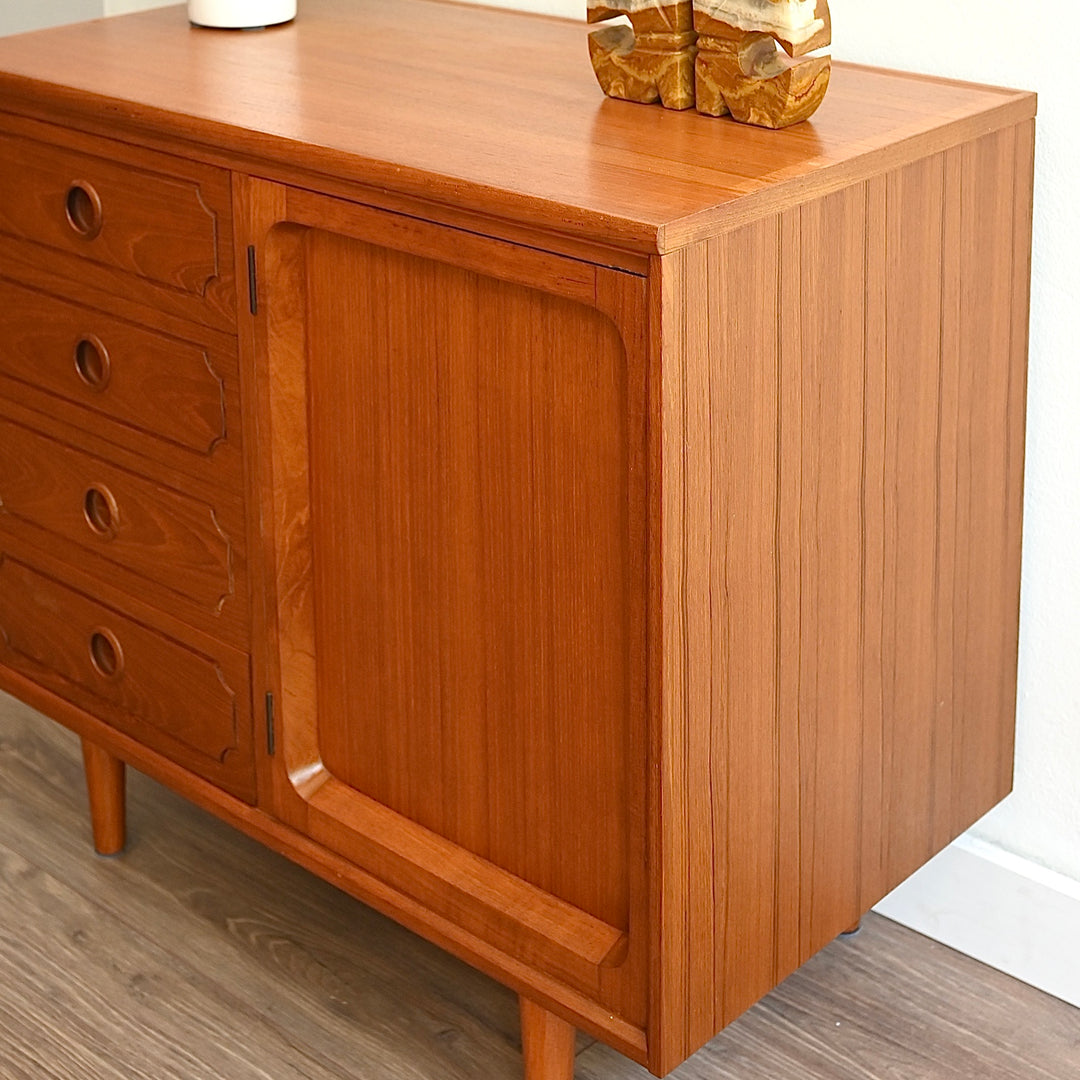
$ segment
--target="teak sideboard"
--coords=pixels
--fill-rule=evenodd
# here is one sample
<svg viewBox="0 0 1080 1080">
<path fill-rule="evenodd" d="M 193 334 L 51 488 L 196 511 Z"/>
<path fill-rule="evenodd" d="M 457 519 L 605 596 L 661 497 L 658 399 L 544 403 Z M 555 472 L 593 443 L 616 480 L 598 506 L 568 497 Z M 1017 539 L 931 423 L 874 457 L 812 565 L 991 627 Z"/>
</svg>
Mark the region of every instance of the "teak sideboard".
<svg viewBox="0 0 1080 1080">
<path fill-rule="evenodd" d="M 813 120 L 780 133 L 603 98 L 591 70 L 580 24 L 427 0 L 305 0 L 295 24 L 246 35 L 191 29 L 180 6 L 0 40 L 0 685 L 82 736 L 96 848 L 115 853 L 124 843 L 124 762 L 137 767 L 519 992 L 528 1080 L 570 1080 L 576 1027 L 666 1074 L 1010 791 L 1014 720 L 1035 97 L 1029 94 L 837 64 L 828 98 Z"/>
</svg>

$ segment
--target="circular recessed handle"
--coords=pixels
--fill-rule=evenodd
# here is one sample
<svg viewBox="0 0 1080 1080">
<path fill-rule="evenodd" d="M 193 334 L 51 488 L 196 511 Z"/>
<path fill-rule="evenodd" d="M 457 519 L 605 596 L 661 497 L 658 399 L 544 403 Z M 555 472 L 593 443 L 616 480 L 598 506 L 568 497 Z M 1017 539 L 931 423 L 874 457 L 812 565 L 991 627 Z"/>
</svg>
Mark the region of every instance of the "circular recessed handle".
<svg viewBox="0 0 1080 1080">
<path fill-rule="evenodd" d="M 69 187 L 65 199 L 65 210 L 67 222 L 73 231 L 82 238 L 90 240 L 97 236 L 101 229 L 103 221 L 103 214 L 101 200 L 93 186 L 88 181 L 74 181 Z"/>
<path fill-rule="evenodd" d="M 86 335 L 77 342 L 74 351 L 74 362 L 77 375 L 86 386 L 95 391 L 103 391 L 108 385 L 111 373 L 111 363 L 108 352 L 102 342 L 95 335 Z"/>
<path fill-rule="evenodd" d="M 88 487 L 83 500 L 83 511 L 86 522 L 95 534 L 105 539 L 110 539 L 116 534 L 119 518 L 118 506 L 114 497 L 105 485 L 96 484 Z"/>
<path fill-rule="evenodd" d="M 96 672 L 104 678 L 111 679 L 119 678 L 123 674 L 124 666 L 124 657 L 122 647 L 114 634 L 106 628 L 97 628 L 91 634 L 89 641 L 89 653 L 91 662 Z"/>
</svg>

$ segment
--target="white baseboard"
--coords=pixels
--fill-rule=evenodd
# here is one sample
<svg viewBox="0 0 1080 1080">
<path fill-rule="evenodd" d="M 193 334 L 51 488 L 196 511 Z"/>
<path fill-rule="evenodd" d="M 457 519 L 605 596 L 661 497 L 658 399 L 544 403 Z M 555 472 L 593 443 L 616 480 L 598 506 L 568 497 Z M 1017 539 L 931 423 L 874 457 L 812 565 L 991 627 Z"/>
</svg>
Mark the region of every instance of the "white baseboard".
<svg viewBox="0 0 1080 1080">
<path fill-rule="evenodd" d="M 1080 884 L 989 843 L 964 836 L 957 840 L 876 906 L 876 912 L 1080 1008 Z"/>
</svg>

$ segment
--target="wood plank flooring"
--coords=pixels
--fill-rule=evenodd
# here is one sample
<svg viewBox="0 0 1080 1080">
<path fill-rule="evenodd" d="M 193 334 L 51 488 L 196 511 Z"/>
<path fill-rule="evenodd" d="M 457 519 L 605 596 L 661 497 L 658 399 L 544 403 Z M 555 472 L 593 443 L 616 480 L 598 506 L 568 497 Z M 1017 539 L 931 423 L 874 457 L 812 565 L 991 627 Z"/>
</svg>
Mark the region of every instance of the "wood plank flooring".
<svg viewBox="0 0 1080 1080">
<path fill-rule="evenodd" d="M 129 846 L 123 856 L 105 860 L 92 855 L 77 741 L 68 732 L 0 694 L 0 1080 L 521 1080 L 516 998 L 507 990 L 211 818 L 144 777 L 129 771 Z M 671 1075 L 681 1080 L 1061 1080 L 1080 1077 L 1080 1011 L 873 915 L 858 936 L 836 941 Z M 649 1075 L 608 1048 L 581 1037 L 576 1080 L 640 1080 Z"/>
</svg>

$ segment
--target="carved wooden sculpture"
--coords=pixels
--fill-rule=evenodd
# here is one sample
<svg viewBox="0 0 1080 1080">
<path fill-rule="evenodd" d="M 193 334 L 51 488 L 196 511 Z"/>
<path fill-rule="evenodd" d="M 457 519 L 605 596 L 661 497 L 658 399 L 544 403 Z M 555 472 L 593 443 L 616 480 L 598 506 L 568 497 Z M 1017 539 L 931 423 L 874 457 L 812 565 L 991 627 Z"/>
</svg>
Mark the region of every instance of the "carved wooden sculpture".
<svg viewBox="0 0 1080 1080">
<path fill-rule="evenodd" d="M 691 0 L 666 3 L 661 0 L 588 0 L 588 22 L 600 22 L 620 16 L 628 16 L 633 28 L 622 25 L 606 27 L 589 35 L 591 60 L 600 85 L 608 96 L 644 103 L 660 101 L 667 108 L 682 110 L 693 107 L 695 101 L 694 80 L 695 34 Z"/>
<path fill-rule="evenodd" d="M 771 128 L 782 128 L 806 119 L 817 110 L 828 88 L 831 66 L 829 56 L 796 59 L 831 43 L 831 20 L 827 0 L 694 0 L 694 20 L 699 39 L 696 63 L 696 104 L 699 112 L 719 116 L 729 112 L 738 121 Z M 781 44 L 787 56 L 776 47 Z"/>
<path fill-rule="evenodd" d="M 827 0 L 692 0 L 664 4 L 662 0 L 588 0 L 588 21 L 600 22 L 625 14 L 633 27 L 611 26 L 590 34 L 590 55 L 599 83 L 609 96 L 645 103 L 660 101 L 668 108 L 684 109 L 695 105 L 701 113 L 718 116 L 730 113 L 737 121 L 773 128 L 785 127 L 810 117 L 820 104 L 828 87 L 831 66 L 830 57 L 806 57 L 811 52 L 831 43 L 831 19 Z"/>
</svg>

